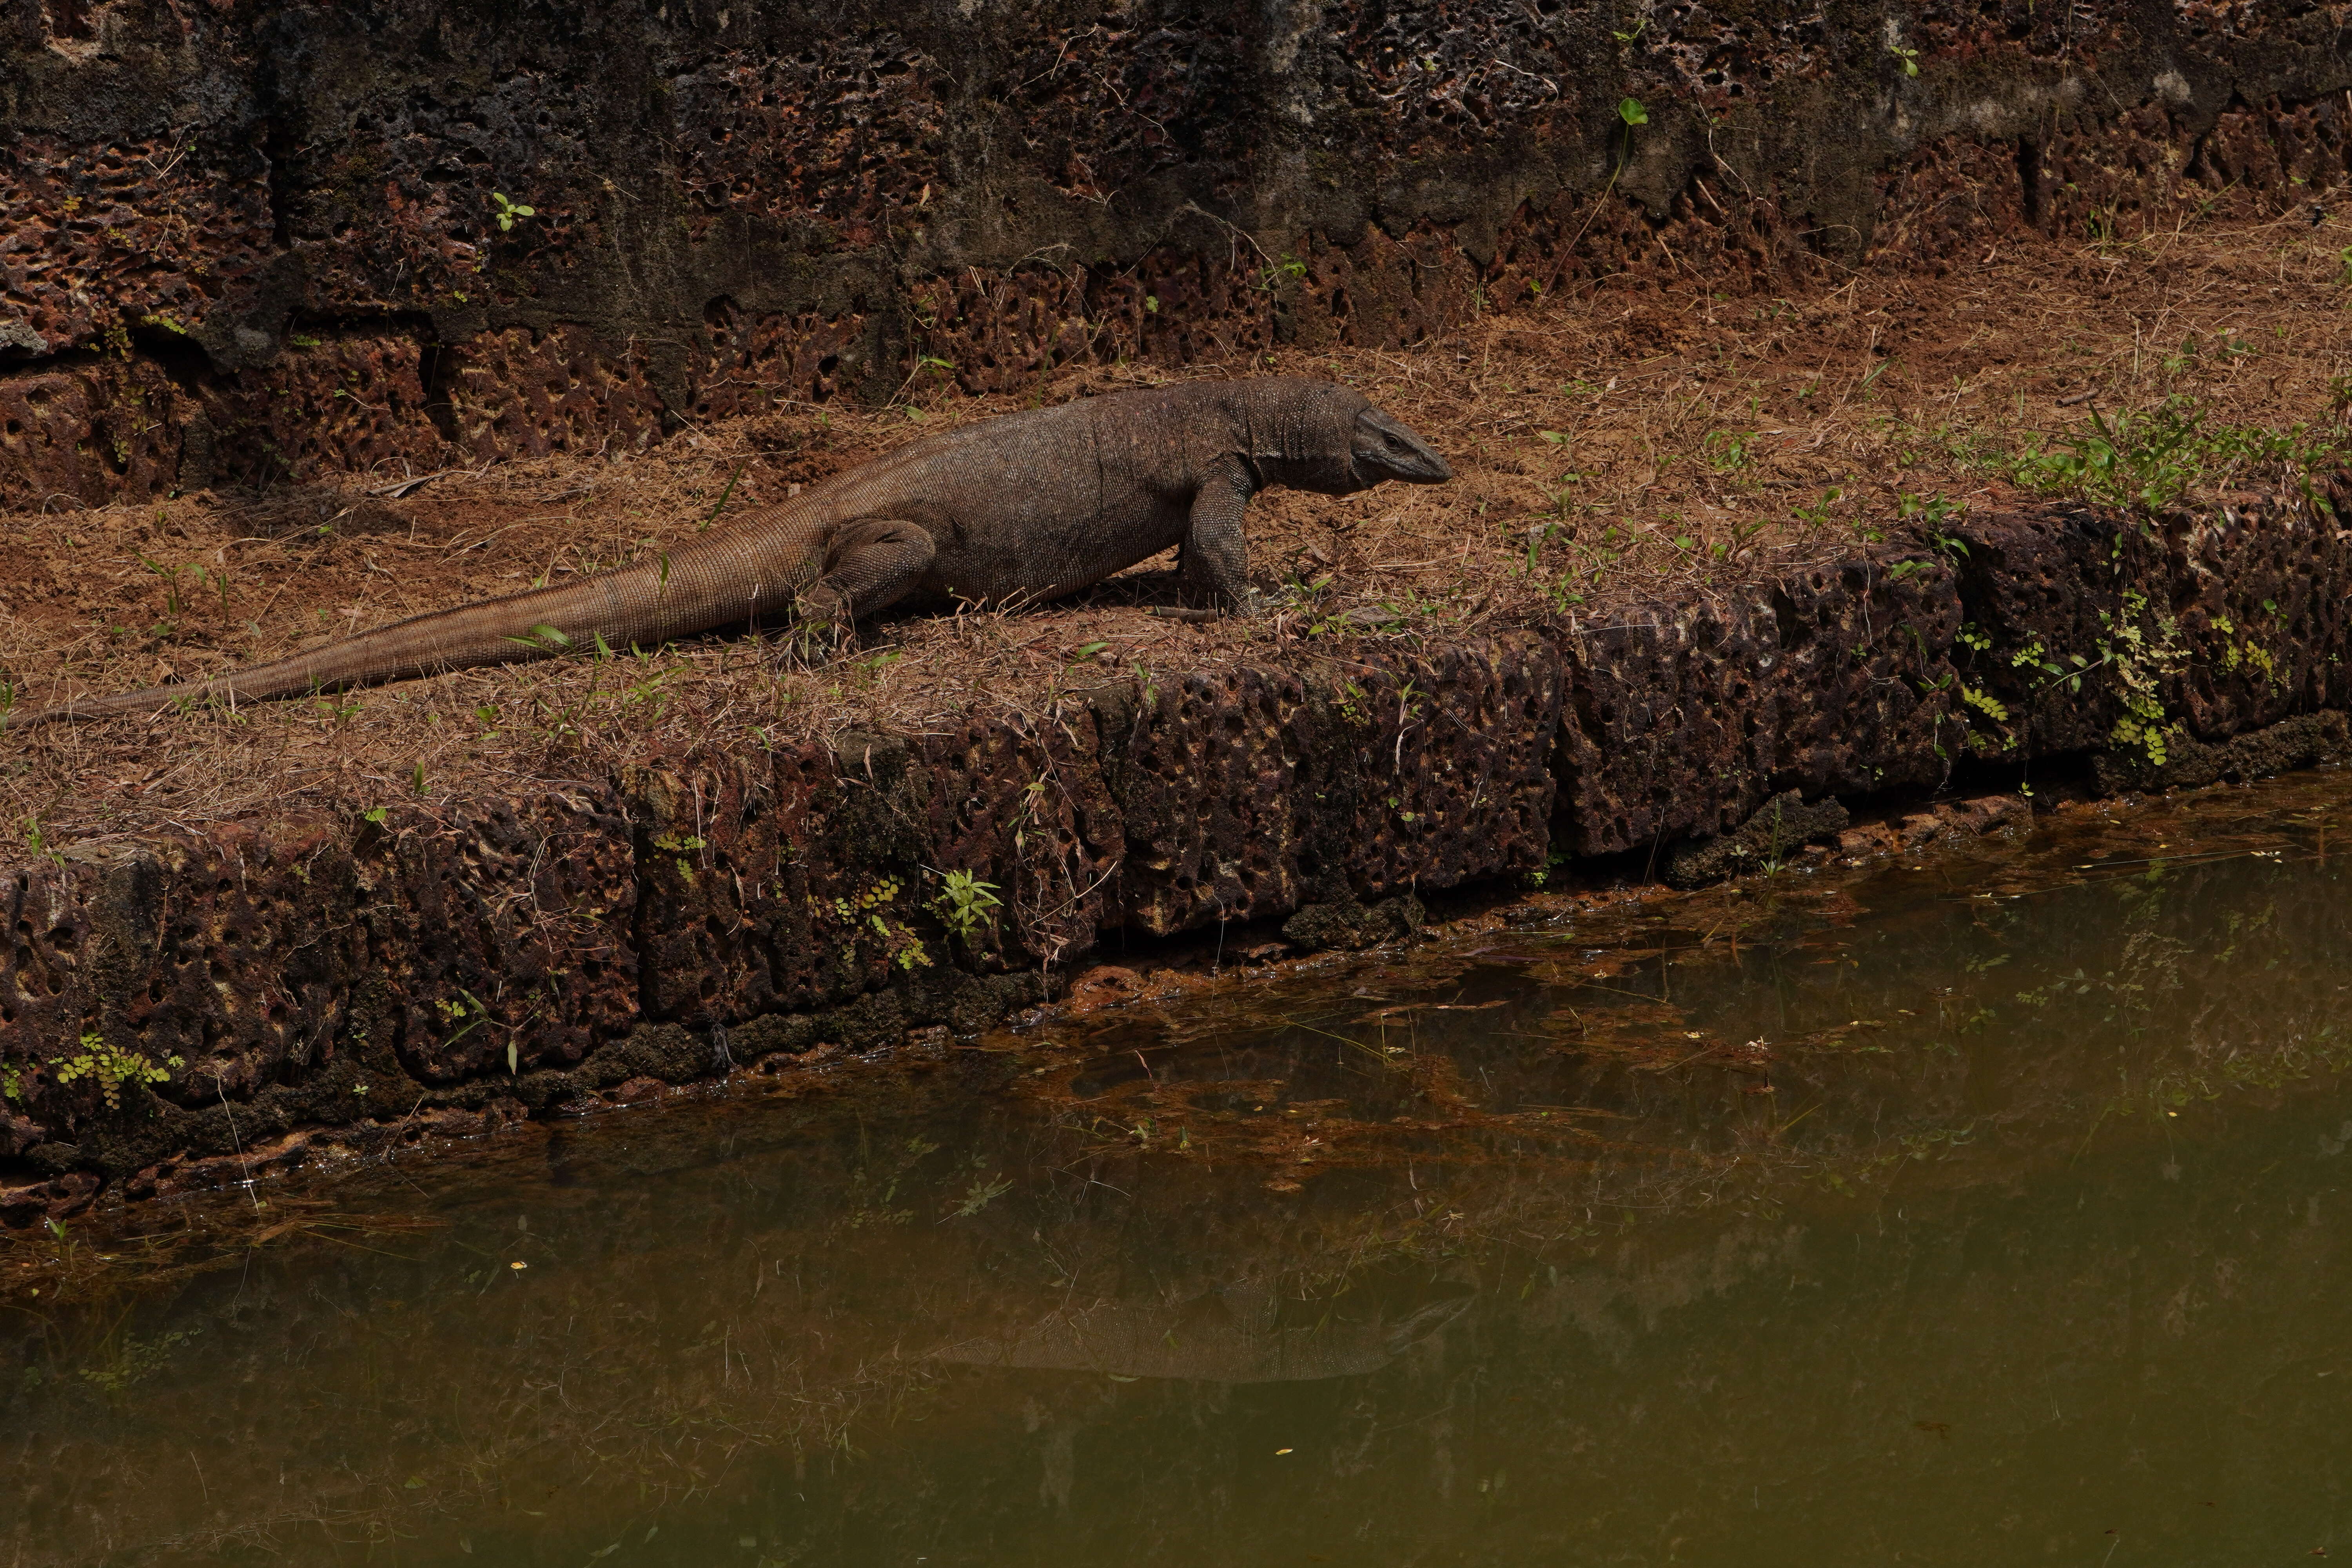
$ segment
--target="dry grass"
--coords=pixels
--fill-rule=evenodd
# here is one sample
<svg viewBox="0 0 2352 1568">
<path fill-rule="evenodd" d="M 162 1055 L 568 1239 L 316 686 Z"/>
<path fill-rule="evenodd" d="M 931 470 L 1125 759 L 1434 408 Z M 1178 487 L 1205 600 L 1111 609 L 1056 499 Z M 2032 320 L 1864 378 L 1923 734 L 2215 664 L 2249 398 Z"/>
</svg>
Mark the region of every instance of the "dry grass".
<svg viewBox="0 0 2352 1568">
<path fill-rule="evenodd" d="M 1667 268 L 1477 321 L 1412 352 L 1356 350 L 1189 367 L 1182 374 L 1318 374 L 1355 384 L 1448 451 L 1460 479 L 1434 490 L 1391 486 L 1341 500 L 1276 492 L 1253 504 L 1254 563 L 1280 591 L 1271 617 L 1192 625 L 1148 613 L 1171 587 L 1162 559 L 1069 603 L 1018 613 L 887 620 L 856 651 L 816 667 L 754 640 L 713 638 L 645 659 L 564 660 L 407 683 L 350 696 L 33 731 L 0 743 L 0 816 L 56 838 L 139 832 L 297 809 L 445 796 L 455 786 L 600 777 L 616 759 L 712 742 L 781 744 L 858 725 L 933 729 L 974 714 L 1036 714 L 1059 692 L 1122 669 L 1162 672 L 1342 649 L 1357 637 L 1439 635 L 1538 610 L 1601 616 L 1626 602 L 1741 579 L 1792 552 L 1833 552 L 1896 529 L 1907 496 L 1984 508 L 2013 495 L 2013 456 L 2087 424 L 2088 415 L 2195 397 L 2215 423 L 2276 427 L 2340 422 L 2352 361 L 2351 221 L 2303 210 L 2269 222 L 2215 216 L 2126 241 L 2019 240 L 1942 278 L 1868 270 L 1812 299 L 1727 298 Z M 400 499 L 382 492 L 394 479 L 0 520 L 16 573 L 0 594 L 0 665 L 23 701 L 191 678 L 408 615 L 607 566 L 696 532 L 713 513 L 770 501 L 920 432 L 1020 405 L 917 387 L 887 410 L 800 407 L 692 430 L 648 453 L 546 458 L 446 475 Z M 1043 392 L 1045 401 L 1160 378 L 1156 370 L 1076 374 Z"/>
</svg>

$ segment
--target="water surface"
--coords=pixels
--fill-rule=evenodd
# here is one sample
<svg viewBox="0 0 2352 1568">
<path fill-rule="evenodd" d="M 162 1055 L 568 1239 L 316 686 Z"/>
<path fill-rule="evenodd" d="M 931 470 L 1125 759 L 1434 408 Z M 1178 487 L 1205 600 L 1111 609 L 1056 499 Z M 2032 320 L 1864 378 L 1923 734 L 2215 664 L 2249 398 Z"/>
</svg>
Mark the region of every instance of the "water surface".
<svg viewBox="0 0 2352 1568">
<path fill-rule="evenodd" d="M 2332 826 L 2352 816 L 2352 786 L 2325 777 L 2211 795 L 1843 885 L 1791 872 L 1744 892 L 1491 935 L 1091 1025 L 996 1037 L 904 1081 L 532 1128 L 450 1165 L 271 1194 L 257 1244 L 168 1279 L 100 1281 L 61 1305 L 16 1296 L 0 1321 L 0 1548 L 13 1563 L 698 1564 L 2257 1563 L 2350 1549 L 2340 1438 L 2351 1415 L 2351 965 Z"/>
</svg>

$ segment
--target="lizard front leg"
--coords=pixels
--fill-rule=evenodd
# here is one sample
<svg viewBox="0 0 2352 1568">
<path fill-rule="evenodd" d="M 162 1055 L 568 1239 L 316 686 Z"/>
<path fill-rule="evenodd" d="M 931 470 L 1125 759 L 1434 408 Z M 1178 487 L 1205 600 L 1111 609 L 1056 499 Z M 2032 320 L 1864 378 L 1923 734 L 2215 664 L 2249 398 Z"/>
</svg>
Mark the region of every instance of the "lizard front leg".
<svg viewBox="0 0 2352 1568">
<path fill-rule="evenodd" d="M 1189 599 L 1204 599 L 1243 615 L 1257 614 L 1261 601 L 1249 581 L 1246 542 L 1241 523 L 1252 489 L 1246 471 L 1234 461 L 1203 479 L 1196 489 L 1190 510 L 1187 532 L 1180 553 L 1179 579 Z"/>
</svg>

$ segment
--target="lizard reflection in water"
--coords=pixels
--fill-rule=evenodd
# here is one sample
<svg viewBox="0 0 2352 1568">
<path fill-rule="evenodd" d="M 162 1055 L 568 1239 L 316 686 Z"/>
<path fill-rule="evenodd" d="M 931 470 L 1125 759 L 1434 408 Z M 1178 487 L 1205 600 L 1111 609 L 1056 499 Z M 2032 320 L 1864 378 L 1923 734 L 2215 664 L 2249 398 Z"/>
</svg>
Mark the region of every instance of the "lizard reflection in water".
<svg viewBox="0 0 2352 1568">
<path fill-rule="evenodd" d="M 1328 1303 L 1299 1302 L 1265 1283 L 1244 1282 L 1216 1289 L 1180 1303 L 1108 1300 L 1057 1311 L 1003 1338 L 966 1340 L 932 1352 L 936 1359 L 971 1365 L 1092 1372 L 1119 1376 L 1248 1384 L 1308 1381 L 1367 1373 L 1379 1370 L 1452 1321 L 1474 1299 L 1466 1286 L 1417 1303 L 1391 1317 L 1383 1310 L 1369 1317 L 1340 1317 Z M 1316 1313 L 1307 1322 L 1285 1322 L 1285 1308 L 1304 1306 Z"/>
</svg>

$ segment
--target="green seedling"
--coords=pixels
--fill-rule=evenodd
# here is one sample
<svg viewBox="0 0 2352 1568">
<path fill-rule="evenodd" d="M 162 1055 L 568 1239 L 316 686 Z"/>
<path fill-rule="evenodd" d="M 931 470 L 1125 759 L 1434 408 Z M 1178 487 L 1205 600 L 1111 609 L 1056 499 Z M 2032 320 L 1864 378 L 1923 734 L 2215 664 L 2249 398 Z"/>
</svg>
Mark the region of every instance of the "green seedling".
<svg viewBox="0 0 2352 1568">
<path fill-rule="evenodd" d="M 1753 460 L 1756 433 L 1719 430 L 1709 433 L 1702 441 L 1701 458 L 1714 472 L 1728 475 L 1746 469 Z"/>
<path fill-rule="evenodd" d="M 1792 509 L 1793 515 L 1800 521 L 1818 526 L 1828 523 L 1832 507 L 1843 498 L 1842 487 L 1831 487 L 1824 491 L 1818 501 L 1810 505 L 1801 505 Z"/>
<path fill-rule="evenodd" d="M 166 566 L 141 553 L 137 557 L 142 567 L 163 582 L 165 588 L 164 610 L 168 619 L 176 620 L 185 610 L 185 601 L 180 587 L 180 575 L 190 568 L 184 565 Z"/>
<path fill-rule="evenodd" d="M 491 197 L 496 205 L 493 216 L 501 232 L 511 232 L 517 221 L 536 216 L 535 208 L 530 205 L 512 203 L 503 193 L 494 191 Z"/>
<path fill-rule="evenodd" d="M 66 862 L 58 848 L 47 839 L 37 817 L 28 815 L 22 819 L 22 834 L 27 847 L 34 855 L 48 860 L 61 869 Z"/>
</svg>

